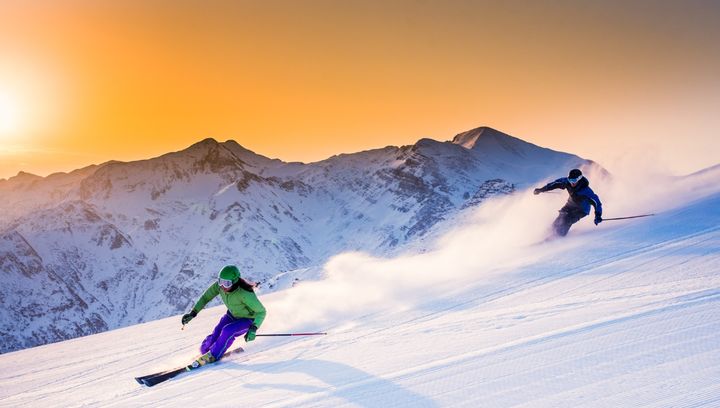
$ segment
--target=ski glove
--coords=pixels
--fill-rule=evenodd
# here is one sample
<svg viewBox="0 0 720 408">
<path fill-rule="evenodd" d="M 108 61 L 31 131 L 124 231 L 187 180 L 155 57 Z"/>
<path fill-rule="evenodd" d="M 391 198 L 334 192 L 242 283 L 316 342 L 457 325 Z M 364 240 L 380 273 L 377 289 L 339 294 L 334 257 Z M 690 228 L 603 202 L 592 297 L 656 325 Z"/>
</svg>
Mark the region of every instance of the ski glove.
<svg viewBox="0 0 720 408">
<path fill-rule="evenodd" d="M 244 337 L 245 341 L 248 342 L 255 340 L 257 328 L 255 325 L 251 325 Z"/>
<path fill-rule="evenodd" d="M 197 316 L 197 312 L 193 309 L 188 313 L 183 315 L 181 321 L 183 325 L 185 325 L 189 323 L 193 318 Z"/>
<path fill-rule="evenodd" d="M 602 216 L 600 214 L 596 214 L 595 216 L 594 223 L 596 226 L 602 222 Z"/>
<path fill-rule="evenodd" d="M 535 196 L 536 195 L 537 195 L 541 193 L 543 191 L 539 188 L 535 188 L 533 192 Z"/>
</svg>

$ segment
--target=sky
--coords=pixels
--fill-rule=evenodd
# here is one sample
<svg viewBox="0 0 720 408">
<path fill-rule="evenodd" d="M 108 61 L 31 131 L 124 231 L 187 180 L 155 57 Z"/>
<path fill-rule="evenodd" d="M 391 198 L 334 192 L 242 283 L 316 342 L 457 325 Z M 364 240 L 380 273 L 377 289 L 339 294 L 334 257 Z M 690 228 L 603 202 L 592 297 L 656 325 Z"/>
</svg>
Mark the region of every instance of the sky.
<svg viewBox="0 0 720 408">
<path fill-rule="evenodd" d="M 204 138 L 232 139 L 259 154 L 288 161 L 318 161 L 336 154 L 413 143 L 424 137 L 449 141 L 455 134 L 480 126 L 489 126 L 539 145 L 596 160 L 610 170 L 641 164 L 674 174 L 685 174 L 720 163 L 720 3 L 711 1 L 509 1 L 232 1 L 30 1 L 0 0 L 0 178 L 10 177 L 22 170 L 43 176 L 112 160 L 138 160 L 180 150 Z"/>
</svg>

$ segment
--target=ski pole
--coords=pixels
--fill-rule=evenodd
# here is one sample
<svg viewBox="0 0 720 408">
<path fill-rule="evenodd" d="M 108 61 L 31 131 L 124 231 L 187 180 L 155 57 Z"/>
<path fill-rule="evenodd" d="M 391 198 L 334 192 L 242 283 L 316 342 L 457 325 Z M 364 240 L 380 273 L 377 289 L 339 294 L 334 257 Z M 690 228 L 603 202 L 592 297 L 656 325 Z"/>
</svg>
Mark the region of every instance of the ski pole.
<svg viewBox="0 0 720 408">
<path fill-rule="evenodd" d="M 327 335 L 327 333 L 325 332 L 313 332 L 311 333 L 289 333 L 269 334 L 256 334 L 256 337 L 265 336 L 302 336 L 323 335 Z"/>
<path fill-rule="evenodd" d="M 639 215 L 623 217 L 607 218 L 603 218 L 602 221 L 620 220 L 627 219 L 639 218 L 644 217 L 653 216 L 656 214 L 646 214 L 642 215 Z"/>
</svg>

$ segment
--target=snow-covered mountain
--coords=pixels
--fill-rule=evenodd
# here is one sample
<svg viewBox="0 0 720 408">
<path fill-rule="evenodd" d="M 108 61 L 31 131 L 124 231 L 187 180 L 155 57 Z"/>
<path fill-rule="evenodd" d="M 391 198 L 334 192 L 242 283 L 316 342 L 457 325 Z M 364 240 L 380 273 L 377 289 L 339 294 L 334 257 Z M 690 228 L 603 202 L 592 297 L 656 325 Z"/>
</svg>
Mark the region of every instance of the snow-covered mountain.
<svg viewBox="0 0 720 408">
<path fill-rule="evenodd" d="M 0 353 L 162 318 L 186 310 L 222 265 L 232 263 L 239 265 L 247 278 L 264 283 L 264 291 L 276 289 L 281 275 L 295 282 L 310 268 L 318 268 L 331 256 L 350 249 L 378 255 L 394 253 L 429 234 L 434 227 L 493 196 L 507 193 L 564 175 L 570 167 L 600 167 L 577 156 L 542 148 L 484 126 L 458 135 L 447 143 L 424 138 L 415 144 L 340 155 L 313 164 L 288 163 L 258 155 L 231 141 L 221 143 L 208 138 L 183 150 L 147 160 L 128 162 L 110 162 L 44 178 L 22 173 L 8 180 L 0 180 L 0 269 L 0 295 L 6 312 L 0 318 Z"/>
<path fill-rule="evenodd" d="M 562 196 L 518 194 L 491 199 L 464 214 L 465 222 L 445 234 L 431 251 L 380 257 L 347 253 L 335 257 L 324 266 L 328 276 L 319 281 L 302 283 L 289 290 L 259 294 L 269 313 L 259 333 L 328 330 L 327 337 L 259 337 L 251 343 L 235 340 L 247 351 L 149 389 L 136 384 L 133 377 L 186 364 L 196 355 L 199 343 L 225 311 L 221 306 L 205 310 L 181 332 L 179 316 L 0 356 L 0 407 L 38 406 L 51 407 L 173 407 L 182 406 L 327 407 L 717 407 L 720 400 L 720 229 L 720 167 L 671 184 L 665 183 L 662 192 L 651 194 L 631 179 L 614 195 L 607 184 L 597 183 L 605 192 L 608 215 L 628 215 L 644 210 L 663 210 L 653 217 L 603 223 L 596 227 L 586 218 L 564 239 L 539 244 L 531 242 L 543 238 L 531 221 L 550 222 L 554 214 L 540 207 L 555 208 Z M 657 206 L 645 207 L 643 194 Z"/>
</svg>

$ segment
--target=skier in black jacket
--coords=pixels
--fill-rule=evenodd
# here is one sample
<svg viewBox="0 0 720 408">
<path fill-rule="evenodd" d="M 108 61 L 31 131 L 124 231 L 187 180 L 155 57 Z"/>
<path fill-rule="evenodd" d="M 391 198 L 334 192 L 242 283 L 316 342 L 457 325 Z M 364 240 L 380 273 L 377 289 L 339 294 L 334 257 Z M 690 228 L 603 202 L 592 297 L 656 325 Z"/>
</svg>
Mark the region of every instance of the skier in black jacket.
<svg viewBox="0 0 720 408">
<path fill-rule="evenodd" d="M 599 198 L 589 186 L 589 181 L 584 177 L 579 169 L 572 169 L 569 173 L 568 177 L 555 180 L 540 188 L 533 189 L 536 196 L 542 192 L 558 189 L 563 189 L 567 190 L 569 197 L 567 203 L 559 210 L 559 214 L 553 223 L 553 229 L 556 235 L 561 236 L 566 236 L 572 225 L 590 213 L 590 206 L 594 208 L 595 217 L 594 222 L 597 225 L 602 222 L 602 205 Z"/>
</svg>

